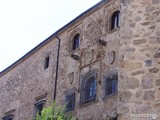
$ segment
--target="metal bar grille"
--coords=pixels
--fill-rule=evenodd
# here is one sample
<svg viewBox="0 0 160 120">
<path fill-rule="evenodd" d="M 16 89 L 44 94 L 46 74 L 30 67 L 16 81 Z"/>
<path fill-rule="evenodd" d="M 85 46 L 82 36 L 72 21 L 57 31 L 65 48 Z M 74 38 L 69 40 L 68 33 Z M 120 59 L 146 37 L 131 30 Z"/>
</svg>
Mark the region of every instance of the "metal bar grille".
<svg viewBox="0 0 160 120">
<path fill-rule="evenodd" d="M 85 103 L 90 101 L 95 100 L 96 94 L 96 81 L 97 80 L 93 79 L 88 81 L 87 82 L 83 87 L 81 90 L 81 103 Z"/>
<path fill-rule="evenodd" d="M 117 92 L 117 82 L 118 78 L 117 74 L 113 74 L 115 75 L 108 76 L 106 79 L 105 84 L 105 96 L 107 96 Z"/>
</svg>

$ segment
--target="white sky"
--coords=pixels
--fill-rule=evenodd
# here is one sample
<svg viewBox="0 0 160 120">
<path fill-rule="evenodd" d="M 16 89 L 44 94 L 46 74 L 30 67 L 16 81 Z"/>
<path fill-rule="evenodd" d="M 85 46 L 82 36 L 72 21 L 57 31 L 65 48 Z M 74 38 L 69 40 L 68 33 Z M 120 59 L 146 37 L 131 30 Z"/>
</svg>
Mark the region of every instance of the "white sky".
<svg viewBox="0 0 160 120">
<path fill-rule="evenodd" d="M 1 71 L 13 63 L 21 57 L 32 49 L 37 45 L 48 37 L 52 34 L 57 30 L 69 22 L 77 16 L 101 0 L 0 0 L 0 71 Z"/>
</svg>

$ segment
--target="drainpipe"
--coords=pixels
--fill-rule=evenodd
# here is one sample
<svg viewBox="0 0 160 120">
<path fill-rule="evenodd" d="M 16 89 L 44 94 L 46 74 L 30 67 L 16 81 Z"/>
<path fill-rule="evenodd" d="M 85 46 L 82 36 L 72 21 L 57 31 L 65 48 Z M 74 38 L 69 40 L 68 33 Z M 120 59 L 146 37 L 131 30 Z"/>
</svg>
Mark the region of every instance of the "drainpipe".
<svg viewBox="0 0 160 120">
<path fill-rule="evenodd" d="M 58 72 L 59 66 L 59 59 L 60 45 L 60 41 L 61 41 L 59 37 L 55 35 L 55 36 L 58 40 L 58 45 L 57 56 L 56 69 L 55 83 L 54 90 L 54 102 L 56 100 L 56 96 L 57 86 Z"/>
</svg>

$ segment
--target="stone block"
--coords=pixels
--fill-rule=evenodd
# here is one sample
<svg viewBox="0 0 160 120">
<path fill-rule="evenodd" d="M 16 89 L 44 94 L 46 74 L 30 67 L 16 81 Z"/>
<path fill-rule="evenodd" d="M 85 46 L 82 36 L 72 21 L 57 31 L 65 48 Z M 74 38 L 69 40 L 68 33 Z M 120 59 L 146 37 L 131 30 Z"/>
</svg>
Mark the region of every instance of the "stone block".
<svg viewBox="0 0 160 120">
<path fill-rule="evenodd" d="M 143 97 L 144 100 L 154 100 L 155 98 L 154 93 L 155 95 L 155 91 L 151 90 L 149 91 L 145 91 Z"/>
<path fill-rule="evenodd" d="M 122 61 L 122 65 L 125 69 L 132 70 L 137 69 L 142 67 L 142 63 L 140 62 L 132 62 L 124 61 L 123 63 Z"/>
<path fill-rule="evenodd" d="M 134 45 L 138 45 L 146 43 L 147 40 L 145 39 L 137 39 L 139 40 L 134 40 L 133 43 Z"/>
<path fill-rule="evenodd" d="M 142 88 L 145 89 L 149 89 L 153 87 L 153 80 L 151 79 L 143 79 L 141 83 Z"/>
</svg>

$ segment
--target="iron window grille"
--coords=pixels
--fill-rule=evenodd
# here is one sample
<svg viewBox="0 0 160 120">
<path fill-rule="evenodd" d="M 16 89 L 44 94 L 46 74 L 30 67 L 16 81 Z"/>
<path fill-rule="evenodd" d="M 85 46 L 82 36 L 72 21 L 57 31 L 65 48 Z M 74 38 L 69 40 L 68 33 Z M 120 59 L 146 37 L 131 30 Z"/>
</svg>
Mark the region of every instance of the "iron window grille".
<svg viewBox="0 0 160 120">
<path fill-rule="evenodd" d="M 41 101 L 35 104 L 35 117 L 36 115 L 37 114 L 41 115 L 41 114 L 44 107 L 45 101 L 44 99 L 43 101 Z"/>
<path fill-rule="evenodd" d="M 72 44 L 72 50 L 74 50 L 78 48 L 79 48 L 80 44 L 80 35 L 78 34 L 76 34 L 73 39 Z"/>
<path fill-rule="evenodd" d="M 3 118 L 1 119 L 4 120 L 13 120 L 14 116 L 15 115 L 9 115 Z"/>
<path fill-rule="evenodd" d="M 112 95 L 116 93 L 117 93 L 117 88 L 118 80 L 118 76 L 117 72 L 113 72 L 115 73 L 112 73 L 106 76 L 105 79 L 105 97 L 108 96 Z"/>
<path fill-rule="evenodd" d="M 116 29 L 114 28 L 120 27 L 120 11 L 115 11 L 117 12 L 114 12 L 111 18 L 111 30 Z"/>
<path fill-rule="evenodd" d="M 66 112 L 73 110 L 74 110 L 75 102 L 75 93 L 70 93 L 72 94 L 67 94 L 66 97 Z"/>
<path fill-rule="evenodd" d="M 92 76 L 90 77 L 83 83 L 82 82 L 81 95 L 80 103 L 82 104 L 92 101 L 94 101 L 96 97 L 96 78 Z"/>
</svg>

